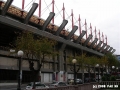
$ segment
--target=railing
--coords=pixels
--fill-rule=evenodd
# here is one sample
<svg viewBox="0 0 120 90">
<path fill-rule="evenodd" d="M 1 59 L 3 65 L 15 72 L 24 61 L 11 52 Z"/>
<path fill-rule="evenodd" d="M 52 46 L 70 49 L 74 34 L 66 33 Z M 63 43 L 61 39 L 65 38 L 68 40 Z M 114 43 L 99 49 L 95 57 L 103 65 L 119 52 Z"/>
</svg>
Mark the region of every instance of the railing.
<svg viewBox="0 0 120 90">
<path fill-rule="evenodd" d="M 97 90 L 97 88 L 95 89 L 93 87 L 93 85 L 98 85 L 98 83 L 84 83 L 86 84 L 73 85 L 71 85 L 63 87 L 58 87 L 52 88 L 42 89 L 38 89 L 37 90 Z M 37 89 L 35 89 L 33 89 L 35 90 Z"/>
<path fill-rule="evenodd" d="M 119 89 L 120 90 L 120 81 L 102 81 L 99 86 L 99 88 L 104 88 L 111 89 L 115 88 L 113 89 Z"/>
<path fill-rule="evenodd" d="M 102 81 L 101 84 L 104 85 L 120 85 L 120 81 Z"/>
</svg>

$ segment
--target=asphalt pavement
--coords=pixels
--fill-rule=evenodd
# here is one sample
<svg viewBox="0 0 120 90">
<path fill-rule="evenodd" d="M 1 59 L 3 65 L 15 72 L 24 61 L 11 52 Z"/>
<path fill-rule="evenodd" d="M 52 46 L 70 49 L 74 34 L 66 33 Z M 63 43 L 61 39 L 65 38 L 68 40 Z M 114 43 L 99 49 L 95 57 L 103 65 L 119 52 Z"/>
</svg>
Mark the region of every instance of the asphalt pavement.
<svg viewBox="0 0 120 90">
<path fill-rule="evenodd" d="M 0 90 L 17 90 L 17 83 L 0 83 Z M 25 90 L 25 88 L 27 84 L 22 84 L 21 86 L 21 90 Z"/>
</svg>

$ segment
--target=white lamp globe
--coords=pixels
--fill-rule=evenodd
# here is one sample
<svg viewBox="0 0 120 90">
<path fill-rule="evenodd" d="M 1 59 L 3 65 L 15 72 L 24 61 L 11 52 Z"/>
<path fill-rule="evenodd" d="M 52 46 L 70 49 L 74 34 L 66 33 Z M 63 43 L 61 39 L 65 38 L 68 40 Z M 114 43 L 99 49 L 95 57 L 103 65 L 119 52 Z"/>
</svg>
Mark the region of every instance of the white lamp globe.
<svg viewBox="0 0 120 90">
<path fill-rule="evenodd" d="M 18 52 L 18 56 L 21 57 L 22 57 L 24 53 L 22 52 L 24 51 L 20 50 Z"/>
<path fill-rule="evenodd" d="M 73 59 L 72 62 L 73 63 L 75 64 L 77 61 L 76 59 Z"/>
<path fill-rule="evenodd" d="M 114 67 L 116 66 L 112 66 L 112 69 L 116 68 Z"/>
<path fill-rule="evenodd" d="M 96 64 L 96 67 L 99 67 L 99 64 Z"/>
</svg>

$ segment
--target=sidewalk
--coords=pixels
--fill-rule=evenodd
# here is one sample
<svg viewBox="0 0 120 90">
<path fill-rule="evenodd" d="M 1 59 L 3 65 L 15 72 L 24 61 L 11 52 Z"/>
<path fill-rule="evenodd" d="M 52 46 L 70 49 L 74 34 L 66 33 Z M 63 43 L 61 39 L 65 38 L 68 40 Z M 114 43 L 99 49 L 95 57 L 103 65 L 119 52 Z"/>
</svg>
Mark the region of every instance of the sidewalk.
<svg viewBox="0 0 120 90">
<path fill-rule="evenodd" d="M 0 83 L 0 86 L 4 86 L 13 85 L 17 85 L 17 83 Z"/>
<path fill-rule="evenodd" d="M 11 85 L 15 86 L 13 85 L 18 85 L 18 83 L 0 83 L 0 86 L 13 86 Z M 22 84 L 22 86 L 26 86 L 28 84 Z"/>
<path fill-rule="evenodd" d="M 0 90 L 17 90 L 18 84 L 16 83 L 0 83 Z M 25 88 L 27 84 L 22 84 L 21 86 L 21 90 L 25 90 Z"/>
</svg>

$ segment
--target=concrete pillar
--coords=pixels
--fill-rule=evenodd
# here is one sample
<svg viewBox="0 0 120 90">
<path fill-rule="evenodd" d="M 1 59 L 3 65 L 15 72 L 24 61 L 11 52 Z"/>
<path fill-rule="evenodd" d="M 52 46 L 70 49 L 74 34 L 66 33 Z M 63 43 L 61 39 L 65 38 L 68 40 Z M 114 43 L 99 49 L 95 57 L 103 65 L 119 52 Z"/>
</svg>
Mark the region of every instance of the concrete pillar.
<svg viewBox="0 0 120 90">
<path fill-rule="evenodd" d="M 68 73 L 66 71 L 65 73 L 65 82 L 67 82 L 68 77 Z"/>
<path fill-rule="evenodd" d="M 40 81 L 42 81 L 41 78 L 43 78 L 41 74 L 41 71 L 39 71 L 38 81 L 42 82 Z"/>
<path fill-rule="evenodd" d="M 64 70 L 63 57 L 63 50 L 59 50 L 59 68 L 58 77 L 58 81 L 63 81 L 64 79 L 63 75 L 64 77 L 63 73 L 64 74 L 63 72 Z"/>
</svg>

